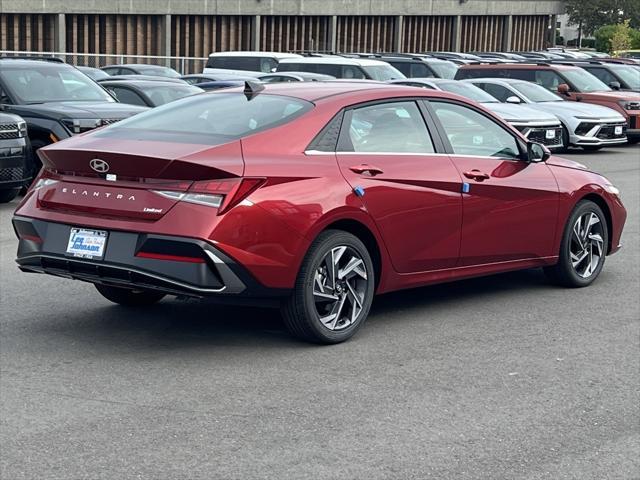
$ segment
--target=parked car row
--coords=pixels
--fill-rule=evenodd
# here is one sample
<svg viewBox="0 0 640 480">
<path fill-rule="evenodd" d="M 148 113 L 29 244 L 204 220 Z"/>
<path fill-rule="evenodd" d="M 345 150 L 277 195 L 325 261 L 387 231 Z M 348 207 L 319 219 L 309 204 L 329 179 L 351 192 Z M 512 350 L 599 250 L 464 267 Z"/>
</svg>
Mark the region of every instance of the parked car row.
<svg viewBox="0 0 640 480">
<path fill-rule="evenodd" d="M 364 81 L 397 83 L 454 92 L 480 102 L 506 120 L 527 138 L 541 142 L 552 150 L 563 151 L 570 147 L 596 150 L 605 146 L 640 140 L 640 65 L 633 59 L 611 59 L 600 55 L 555 50 L 542 52 L 432 52 L 420 54 L 379 53 L 325 54 L 298 54 L 271 52 L 221 52 L 211 54 L 202 73 L 183 75 L 169 67 L 143 64 L 110 65 L 102 68 L 72 67 L 55 58 L 0 58 L 0 104 L 5 112 L 24 117 L 28 133 L 25 164 L 25 179 L 32 178 L 40 167 L 40 161 L 34 152 L 43 146 L 91 129 L 118 121 L 129 116 L 183 97 L 211 90 L 244 86 L 245 82 L 277 83 L 288 82 Z"/>
</svg>

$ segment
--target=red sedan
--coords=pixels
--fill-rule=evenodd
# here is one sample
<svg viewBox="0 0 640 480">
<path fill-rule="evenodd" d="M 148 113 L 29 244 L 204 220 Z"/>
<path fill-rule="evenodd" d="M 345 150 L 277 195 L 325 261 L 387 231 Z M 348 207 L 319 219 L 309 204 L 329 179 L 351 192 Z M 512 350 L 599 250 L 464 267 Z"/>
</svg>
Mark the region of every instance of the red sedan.
<svg viewBox="0 0 640 480">
<path fill-rule="evenodd" d="M 596 280 L 607 255 L 617 252 L 626 214 L 616 188 L 605 178 L 572 161 L 550 156 L 542 145 L 530 143 L 515 130 L 478 104 L 452 94 L 410 87 L 367 83 L 315 83 L 256 85 L 187 97 L 110 126 L 40 149 L 44 169 L 14 214 L 13 223 L 20 240 L 17 259 L 20 269 L 91 282 L 109 300 L 127 306 L 149 305 L 168 295 L 223 297 L 238 303 L 268 300 L 281 304 L 286 326 L 299 338 L 322 343 L 336 343 L 350 338 L 364 322 L 376 293 L 520 269 L 542 267 L 556 283 L 579 288 Z"/>
</svg>

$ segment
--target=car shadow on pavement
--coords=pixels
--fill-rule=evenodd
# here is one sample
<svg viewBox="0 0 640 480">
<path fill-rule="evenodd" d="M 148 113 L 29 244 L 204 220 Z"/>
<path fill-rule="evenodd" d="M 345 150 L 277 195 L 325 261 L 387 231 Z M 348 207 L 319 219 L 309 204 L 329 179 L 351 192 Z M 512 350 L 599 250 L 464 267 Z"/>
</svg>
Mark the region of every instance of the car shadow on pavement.
<svg viewBox="0 0 640 480">
<path fill-rule="evenodd" d="M 88 310 L 70 312 L 63 318 L 48 318 L 38 325 L 41 333 L 66 342 L 78 342 L 104 352 L 116 352 L 133 347 L 141 353 L 180 352 L 192 348 L 204 348 L 212 351 L 229 352 L 231 348 L 241 347 L 235 352 L 241 352 L 246 348 L 259 349 L 286 348 L 303 349 L 316 347 L 294 339 L 285 330 L 278 310 L 274 308 L 239 307 L 213 304 L 207 301 L 170 299 L 153 306 L 139 309 L 108 305 L 100 305 Z M 540 269 L 514 272 L 390 293 L 376 297 L 364 330 L 368 336 L 373 335 L 389 321 L 395 322 L 397 328 L 402 328 L 404 315 L 419 312 L 427 322 L 431 312 L 459 308 L 460 304 L 472 305 L 482 298 L 482 302 L 502 301 L 509 295 L 555 288 L 548 283 Z"/>
</svg>

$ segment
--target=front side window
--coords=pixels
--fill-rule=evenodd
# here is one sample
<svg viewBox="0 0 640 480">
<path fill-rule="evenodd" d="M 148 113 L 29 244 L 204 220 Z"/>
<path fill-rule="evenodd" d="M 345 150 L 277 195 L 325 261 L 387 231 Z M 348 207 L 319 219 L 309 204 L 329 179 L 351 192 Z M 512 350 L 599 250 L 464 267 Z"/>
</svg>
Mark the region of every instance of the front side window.
<svg viewBox="0 0 640 480">
<path fill-rule="evenodd" d="M 394 102 L 353 109 L 348 134 L 353 152 L 400 153 L 434 153 L 434 147 L 424 120 L 415 102 Z"/>
<path fill-rule="evenodd" d="M 555 92 L 560 84 L 566 84 L 567 82 L 560 76 L 556 72 L 549 70 L 537 70 L 535 73 L 535 83 L 536 83 L 551 91 Z"/>
<path fill-rule="evenodd" d="M 444 129 L 450 144 L 455 154 L 515 159 L 519 157 L 519 151 L 518 144 L 515 138 L 501 126 L 494 121 L 472 109 L 461 105 L 442 102 L 431 102 L 436 114 Z"/>
<path fill-rule="evenodd" d="M 374 80 L 381 81 L 389 81 L 391 80 L 405 78 L 403 74 L 395 68 L 390 65 L 387 64 L 383 65 L 375 65 L 363 66 L 362 68 L 366 73 L 369 78 Z M 364 74 L 363 76 L 357 78 L 364 78 Z"/>
<path fill-rule="evenodd" d="M 113 87 L 108 88 L 121 103 L 144 106 L 147 106 L 146 102 L 144 101 L 142 97 L 132 90 L 128 88 L 124 87 Z"/>
<path fill-rule="evenodd" d="M 6 86 L 8 91 L 21 103 L 39 103 L 69 101 L 94 101 L 111 102 L 115 101 L 105 90 L 85 75 L 74 68 L 65 65 L 49 64 L 43 62 L 30 62 L 34 64 L 28 66 L 20 65 L 3 67 L 0 71 L 0 78 Z"/>
<path fill-rule="evenodd" d="M 586 93 L 590 92 L 607 91 L 611 90 L 607 85 L 585 70 L 577 67 L 575 69 L 563 70 L 563 74 L 571 85 L 578 92 L 582 92 Z"/>
<path fill-rule="evenodd" d="M 620 65 L 613 65 L 610 67 L 613 71 L 613 72 L 625 82 L 629 88 L 636 90 L 640 90 L 640 66 Z"/>
<path fill-rule="evenodd" d="M 450 79 L 454 79 L 458 70 L 458 68 L 455 63 L 448 61 L 443 60 L 438 62 L 434 61 L 429 63 L 429 67 L 436 72 L 438 77 L 443 78 Z"/>
<path fill-rule="evenodd" d="M 505 87 L 501 85 L 489 83 L 484 83 L 481 88 L 490 95 L 502 102 L 504 102 L 510 97 L 515 95 L 509 90 Z"/>
</svg>

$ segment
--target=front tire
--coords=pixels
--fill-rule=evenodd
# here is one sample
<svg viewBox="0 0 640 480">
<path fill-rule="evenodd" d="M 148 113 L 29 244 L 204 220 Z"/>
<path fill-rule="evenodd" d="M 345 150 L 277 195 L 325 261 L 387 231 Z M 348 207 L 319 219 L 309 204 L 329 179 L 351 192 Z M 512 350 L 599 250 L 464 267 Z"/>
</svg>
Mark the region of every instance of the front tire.
<svg viewBox="0 0 640 480">
<path fill-rule="evenodd" d="M 95 284 L 95 286 L 98 291 L 103 297 L 112 302 L 123 306 L 132 307 L 137 307 L 148 306 L 156 303 L 162 299 L 166 294 L 145 290 L 136 290 L 99 284 Z"/>
<path fill-rule="evenodd" d="M 0 203 L 6 203 L 10 202 L 14 199 L 16 198 L 20 191 L 19 187 L 18 189 L 10 189 L 0 190 Z"/>
<path fill-rule="evenodd" d="M 597 278 L 601 271 L 605 261 L 608 243 L 608 230 L 605 216 L 601 208 L 592 201 L 584 200 L 577 204 L 567 222 L 561 243 L 558 264 L 544 269 L 546 275 L 554 282 L 564 286 L 577 288 L 588 286 Z"/>
<path fill-rule="evenodd" d="M 351 338 L 362 325 L 368 315 L 374 294 L 375 280 L 374 269 L 370 254 L 364 244 L 352 234 L 338 230 L 327 230 L 319 235 L 309 248 L 297 277 L 293 293 L 283 304 L 282 311 L 285 324 L 291 334 L 301 339 L 315 343 L 328 344 L 340 343 Z"/>
</svg>

